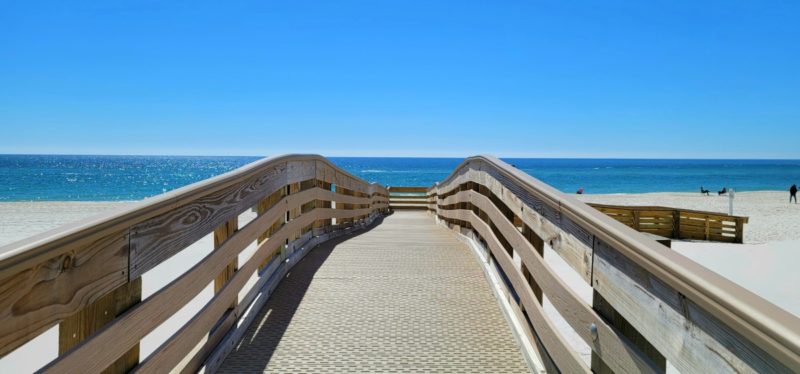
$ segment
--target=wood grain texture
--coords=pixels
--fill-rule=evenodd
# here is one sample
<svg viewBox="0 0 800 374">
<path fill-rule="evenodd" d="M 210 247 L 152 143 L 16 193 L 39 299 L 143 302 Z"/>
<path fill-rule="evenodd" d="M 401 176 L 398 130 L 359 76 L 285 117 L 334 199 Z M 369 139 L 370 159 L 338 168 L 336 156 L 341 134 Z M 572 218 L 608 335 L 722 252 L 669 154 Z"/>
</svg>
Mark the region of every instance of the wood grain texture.
<svg viewBox="0 0 800 374">
<path fill-rule="evenodd" d="M 59 255 L 85 247 L 102 238 L 123 230 L 127 230 L 132 226 L 218 191 L 227 189 L 240 184 L 252 177 L 270 172 L 276 165 L 285 164 L 291 161 L 300 161 L 319 160 L 331 164 L 319 155 L 284 155 L 259 160 L 227 173 L 138 202 L 127 205 L 119 209 L 108 212 L 57 228 L 21 241 L 0 247 L 0 279 L 2 279 L 32 268 Z"/>
<path fill-rule="evenodd" d="M 595 250 L 593 287 L 610 305 L 681 372 L 731 372 L 736 373 L 759 372 L 788 373 L 800 370 L 800 366 L 787 366 L 766 353 L 762 348 L 751 342 L 690 301 L 683 295 L 638 265 L 602 243 L 598 243 Z"/>
<path fill-rule="evenodd" d="M 73 315 L 64 319 L 59 326 L 59 355 L 63 355 L 136 304 L 141 301 L 142 283 L 140 278 L 121 286 L 92 303 Z M 103 371 L 103 373 L 127 373 L 139 363 L 139 345 L 137 344 Z"/>
<path fill-rule="evenodd" d="M 216 249 L 220 248 L 227 239 L 233 236 L 238 228 L 238 216 L 229 220 L 215 229 L 213 237 L 214 241 L 214 248 Z M 214 292 L 218 293 L 224 286 L 238 269 L 238 257 L 237 257 L 227 265 L 225 269 L 214 279 Z M 237 301 L 235 301 L 231 304 L 231 308 L 235 307 Z"/>
<path fill-rule="evenodd" d="M 126 232 L 118 232 L 106 237 L 100 238 L 84 247 L 60 255 L 30 269 L 0 280 L 0 351 L 1 357 L 28 341 L 62 320 L 72 315 L 128 282 L 128 240 Z"/>
<path fill-rule="evenodd" d="M 131 279 L 138 277 L 209 233 L 232 217 L 257 204 L 257 202 L 291 181 L 304 179 L 310 171 L 295 167 L 291 169 L 297 174 L 291 174 L 289 163 L 274 166 L 269 172 L 254 176 L 241 183 L 196 199 L 136 225 L 131 228 Z"/>
</svg>

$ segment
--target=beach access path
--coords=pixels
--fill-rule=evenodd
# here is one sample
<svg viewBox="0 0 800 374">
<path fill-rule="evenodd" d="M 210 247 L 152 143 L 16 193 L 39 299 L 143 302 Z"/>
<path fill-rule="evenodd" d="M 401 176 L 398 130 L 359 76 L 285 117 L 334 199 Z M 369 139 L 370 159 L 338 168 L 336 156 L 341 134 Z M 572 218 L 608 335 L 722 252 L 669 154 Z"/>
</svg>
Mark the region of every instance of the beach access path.
<svg viewBox="0 0 800 374">
<path fill-rule="evenodd" d="M 751 217 L 745 228 L 745 244 L 710 243 L 706 242 L 674 241 L 672 248 L 687 257 L 757 293 L 782 308 L 796 315 L 800 315 L 800 294 L 794 286 L 800 283 L 800 274 L 793 268 L 800 260 L 800 204 L 788 204 L 788 191 L 736 192 L 734 214 Z M 0 202 L 0 245 L 7 244 L 110 209 L 118 208 L 126 203 L 114 202 Z M 703 196 L 698 193 L 647 193 L 635 194 L 581 195 L 580 199 L 587 202 L 621 205 L 659 205 L 689 209 L 727 212 L 728 197 Z M 40 337 L 0 360 L 0 372 L 31 372 L 57 356 L 57 326 Z M 165 285 L 171 271 L 182 271 L 212 250 L 214 242 L 209 235 L 144 276 L 142 297 L 146 297 Z M 143 340 L 141 347 L 143 357 L 154 349 L 213 295 L 213 287 L 209 287 L 179 313 Z M 558 256 L 546 250 L 545 259 L 584 299 L 591 300 L 591 288 L 581 289 L 583 283 L 577 275 L 570 281 L 571 268 Z M 575 336 L 569 339 L 588 362 L 591 353 L 581 339 Z M 544 310 L 562 329 L 569 329 L 568 324 L 558 318 L 554 308 L 546 301 Z M 242 214 L 239 221 L 246 222 L 256 215 L 249 211 Z M 254 247 L 243 250 L 242 256 L 249 256 Z"/>
</svg>

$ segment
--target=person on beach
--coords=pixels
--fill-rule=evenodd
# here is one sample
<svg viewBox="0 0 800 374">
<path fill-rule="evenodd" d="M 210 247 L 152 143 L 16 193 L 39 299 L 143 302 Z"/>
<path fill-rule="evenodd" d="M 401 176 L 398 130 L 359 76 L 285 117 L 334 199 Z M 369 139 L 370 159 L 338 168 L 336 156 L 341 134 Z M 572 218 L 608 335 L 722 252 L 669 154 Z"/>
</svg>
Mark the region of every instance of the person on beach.
<svg viewBox="0 0 800 374">
<path fill-rule="evenodd" d="M 797 196 L 798 189 L 796 184 L 793 184 L 790 188 L 789 190 L 790 194 L 790 200 L 789 198 L 790 204 L 793 198 L 795 200 L 793 201 L 797 204 Z"/>
<path fill-rule="evenodd" d="M 700 189 L 701 194 L 703 194 L 707 196 L 709 196 L 710 191 L 701 186 Z"/>
<path fill-rule="evenodd" d="M 581 187 L 576 191 L 577 195 L 578 193 L 579 195 L 584 193 L 584 189 L 585 188 Z"/>
<path fill-rule="evenodd" d="M 723 187 L 723 189 L 719 191 L 718 190 L 718 195 L 723 195 L 727 193 L 727 188 L 725 187 Z"/>
</svg>

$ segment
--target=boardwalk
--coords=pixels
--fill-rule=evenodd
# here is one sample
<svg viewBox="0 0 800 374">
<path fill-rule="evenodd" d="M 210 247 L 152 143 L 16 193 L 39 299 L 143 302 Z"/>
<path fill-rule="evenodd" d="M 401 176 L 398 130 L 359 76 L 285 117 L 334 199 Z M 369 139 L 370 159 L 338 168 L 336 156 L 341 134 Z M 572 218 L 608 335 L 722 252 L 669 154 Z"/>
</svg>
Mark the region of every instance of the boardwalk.
<svg viewBox="0 0 800 374">
<path fill-rule="evenodd" d="M 367 231 L 345 240 L 324 245 L 312 251 L 283 280 L 234 351 L 225 361 L 220 371 L 227 373 L 256 372 L 376 372 L 518 373 L 529 372 L 513 336 L 475 258 L 454 234 L 434 224 L 432 217 L 424 212 L 398 211 Z"/>
<path fill-rule="evenodd" d="M 399 186 L 387 187 L 361 180 L 318 155 L 285 155 L 262 159 L 231 172 L 0 248 L 0 359 L 58 326 L 58 357 L 39 368 L 46 373 L 79 372 L 419 372 L 525 373 L 529 362 L 535 372 L 666 372 L 668 364 L 681 372 L 800 373 L 800 319 L 637 231 L 683 237 L 684 228 L 709 240 L 721 231 L 725 240 L 738 241 L 742 221 L 683 211 L 663 214 L 655 207 L 634 207 L 630 217 L 614 213 L 615 219 L 489 155 L 466 158 L 447 178 L 430 187 Z M 144 299 L 142 295 L 143 274 L 170 265 L 172 257 L 209 235 L 213 235 L 214 249 L 185 271 L 167 272 L 171 281 Z M 140 356 L 140 342 L 162 326 L 178 329 L 147 356 Z M 184 314 L 211 282 L 215 294 L 184 323 L 173 323 L 173 317 Z M 479 256 L 459 241 L 461 237 L 480 243 Z M 555 269 L 543 254 L 560 260 L 571 269 Z M 256 219 L 239 221 L 241 212 L 256 211 Z M 591 302 L 577 290 L 592 288 Z M 591 362 L 585 352 L 575 336 L 591 349 Z M 276 256 L 284 260 L 260 266 Z M 476 256 L 493 260 L 483 265 Z M 492 291 L 504 296 L 499 303 Z"/>
</svg>

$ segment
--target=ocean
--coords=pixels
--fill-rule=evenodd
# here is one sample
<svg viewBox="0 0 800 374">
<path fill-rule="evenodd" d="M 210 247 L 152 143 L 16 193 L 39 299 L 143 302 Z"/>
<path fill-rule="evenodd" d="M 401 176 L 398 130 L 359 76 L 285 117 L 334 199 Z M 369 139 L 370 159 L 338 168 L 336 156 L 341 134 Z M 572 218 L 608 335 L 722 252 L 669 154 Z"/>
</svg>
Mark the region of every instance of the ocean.
<svg viewBox="0 0 800 374">
<path fill-rule="evenodd" d="M 137 200 L 155 195 L 223 173 L 257 160 L 259 157 L 126 156 L 30 155 L 0 155 L 0 201 L 98 201 Z M 590 193 L 697 192 L 701 186 L 713 191 L 726 187 L 739 191 L 786 190 L 793 183 L 800 183 L 800 160 L 677 160 L 655 159 L 512 159 L 505 161 L 564 192 L 571 193 L 582 187 Z M 365 180 L 391 186 L 428 186 L 447 177 L 462 160 L 457 158 L 398 158 L 330 157 L 332 162 Z"/>
</svg>

